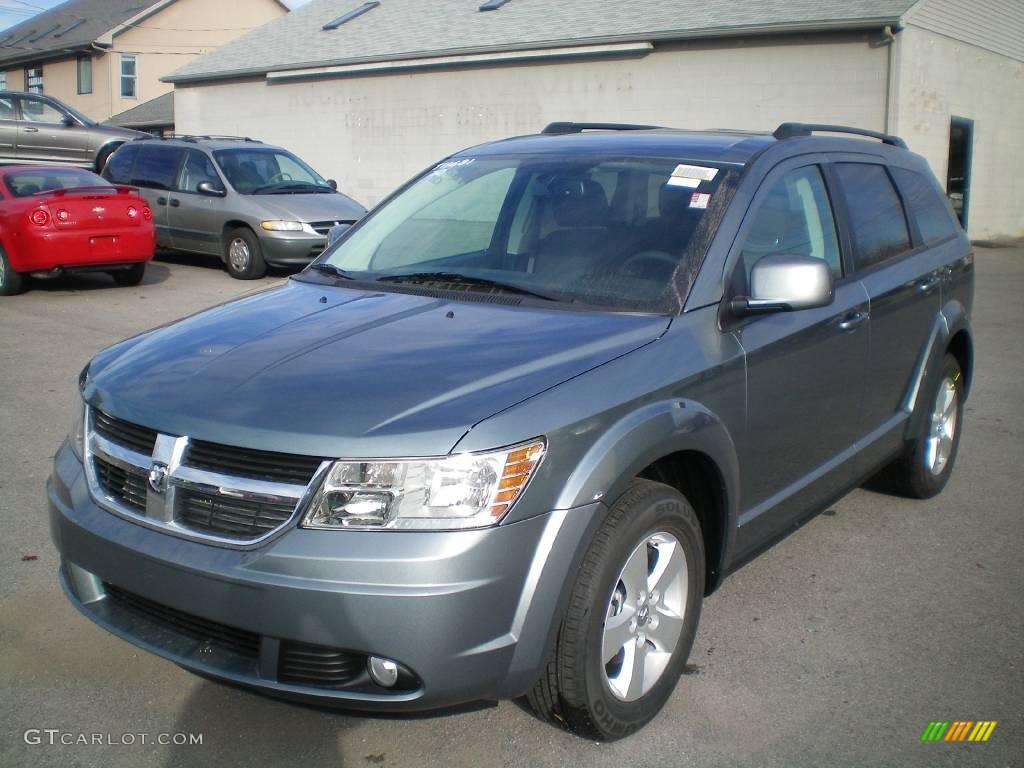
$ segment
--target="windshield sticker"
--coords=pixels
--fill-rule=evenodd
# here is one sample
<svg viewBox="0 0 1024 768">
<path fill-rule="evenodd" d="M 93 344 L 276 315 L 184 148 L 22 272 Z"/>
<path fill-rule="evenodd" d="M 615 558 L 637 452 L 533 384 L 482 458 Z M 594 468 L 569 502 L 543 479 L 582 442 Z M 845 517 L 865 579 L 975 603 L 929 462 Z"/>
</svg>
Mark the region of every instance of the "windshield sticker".
<svg viewBox="0 0 1024 768">
<path fill-rule="evenodd" d="M 718 173 L 718 169 L 709 167 L 679 164 L 672 173 L 672 177 L 678 178 L 695 179 L 701 181 L 712 181 Z"/>
<path fill-rule="evenodd" d="M 690 203 L 689 207 L 695 209 L 706 209 L 712 196 L 708 193 L 694 193 L 691 197 Z"/>
<path fill-rule="evenodd" d="M 445 161 L 437 165 L 433 170 L 434 173 L 442 173 L 450 170 L 464 167 L 472 164 L 475 160 L 475 158 L 465 158 L 459 159 Z"/>
<path fill-rule="evenodd" d="M 690 178 L 685 177 L 671 176 L 666 183 L 666 185 L 695 189 L 700 185 L 701 181 L 700 179 Z"/>
</svg>

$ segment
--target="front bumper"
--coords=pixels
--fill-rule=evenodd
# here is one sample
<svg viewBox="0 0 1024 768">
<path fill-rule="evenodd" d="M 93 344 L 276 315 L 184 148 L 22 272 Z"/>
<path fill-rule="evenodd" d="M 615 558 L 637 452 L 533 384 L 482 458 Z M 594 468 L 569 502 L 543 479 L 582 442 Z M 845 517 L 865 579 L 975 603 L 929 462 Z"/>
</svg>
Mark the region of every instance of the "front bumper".
<svg viewBox="0 0 1024 768">
<path fill-rule="evenodd" d="M 474 700 L 513 697 L 525 692 L 541 672 L 575 570 L 591 530 L 601 517 L 599 504 L 548 514 L 491 529 L 450 532 L 327 532 L 292 528 L 257 550 L 228 549 L 176 538 L 117 517 L 96 506 L 88 493 L 81 463 L 65 445 L 57 455 L 48 488 L 52 537 L 62 557 L 62 580 L 69 598 L 84 614 L 116 635 L 189 669 L 284 696 L 336 702 L 358 709 L 409 711 L 443 707 Z M 364 686 L 325 687 L 282 680 L 283 649 L 297 643 L 395 659 L 414 672 L 416 683 L 399 692 Z M 159 620 L 111 598 L 110 586 L 196 620 L 190 625 Z M 217 632 L 209 629 L 209 638 L 197 635 L 194 625 L 206 621 L 256 636 L 257 648 L 248 654 L 218 640 Z"/>
<path fill-rule="evenodd" d="M 261 231 L 259 235 L 265 263 L 275 266 L 303 266 L 308 264 L 324 250 L 327 244 L 326 237 L 313 236 L 302 232 L 269 232 Z"/>
</svg>

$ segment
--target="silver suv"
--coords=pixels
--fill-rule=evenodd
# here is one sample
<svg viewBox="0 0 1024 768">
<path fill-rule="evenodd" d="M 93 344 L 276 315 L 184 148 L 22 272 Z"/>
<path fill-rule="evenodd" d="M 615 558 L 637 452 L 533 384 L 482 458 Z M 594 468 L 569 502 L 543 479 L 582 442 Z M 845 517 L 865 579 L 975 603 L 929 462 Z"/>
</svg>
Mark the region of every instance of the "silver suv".
<svg viewBox="0 0 1024 768">
<path fill-rule="evenodd" d="M 263 276 L 267 266 L 305 266 L 324 250 L 330 228 L 349 226 L 364 215 L 367 209 L 337 190 L 336 182 L 326 179 L 293 154 L 281 148 L 247 138 L 203 136 L 182 136 L 167 138 L 143 138 L 119 147 L 106 165 L 103 175 L 112 182 L 138 186 L 153 209 L 159 247 L 220 256 L 233 278 L 254 279 Z"/>
</svg>

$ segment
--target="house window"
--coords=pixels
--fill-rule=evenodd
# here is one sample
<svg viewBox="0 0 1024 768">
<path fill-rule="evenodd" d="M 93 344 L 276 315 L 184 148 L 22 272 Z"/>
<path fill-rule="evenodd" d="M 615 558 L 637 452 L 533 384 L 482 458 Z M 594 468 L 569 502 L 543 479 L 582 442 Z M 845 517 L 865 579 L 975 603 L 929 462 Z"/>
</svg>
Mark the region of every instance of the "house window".
<svg viewBox="0 0 1024 768">
<path fill-rule="evenodd" d="M 33 93 L 42 93 L 44 89 L 43 86 L 43 70 L 41 65 L 34 67 L 26 67 L 24 72 L 25 76 L 26 91 Z"/>
<path fill-rule="evenodd" d="M 135 55 L 125 54 L 120 54 L 120 94 L 122 98 L 137 98 L 136 86 L 137 72 Z"/>
<path fill-rule="evenodd" d="M 0 90 L 7 90 L 7 71 L 0 71 Z"/>
<path fill-rule="evenodd" d="M 92 58 L 87 55 L 77 57 L 77 90 L 78 94 L 91 94 L 93 89 L 92 80 Z"/>
</svg>

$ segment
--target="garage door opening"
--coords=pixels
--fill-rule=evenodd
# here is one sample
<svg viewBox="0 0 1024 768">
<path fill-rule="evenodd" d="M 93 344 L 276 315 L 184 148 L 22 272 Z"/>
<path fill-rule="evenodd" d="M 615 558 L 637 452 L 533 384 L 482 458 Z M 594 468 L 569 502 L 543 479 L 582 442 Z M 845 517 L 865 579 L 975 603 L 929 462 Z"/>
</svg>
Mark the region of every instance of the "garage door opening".
<svg viewBox="0 0 1024 768">
<path fill-rule="evenodd" d="M 974 121 L 966 118 L 951 117 L 946 190 L 949 198 L 963 228 L 968 229 L 968 214 L 970 195 L 970 184 Z"/>
</svg>

